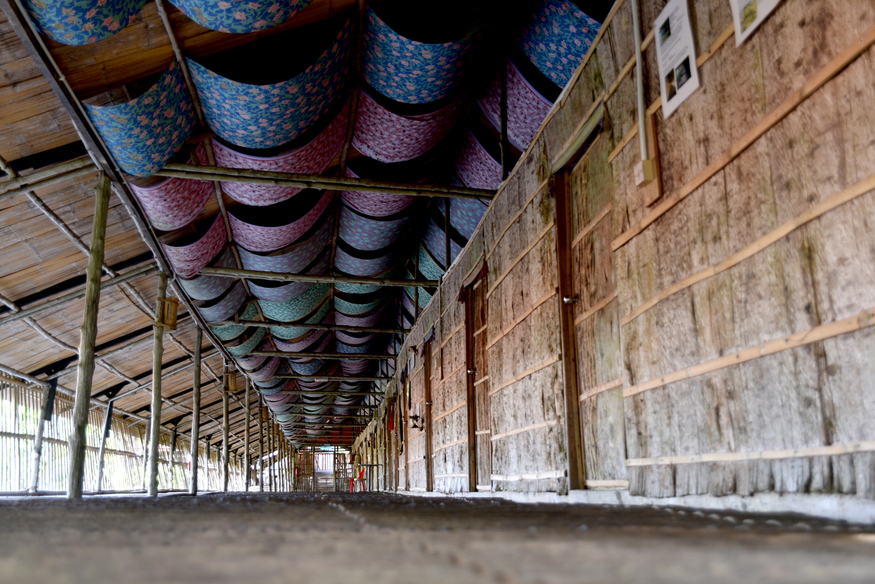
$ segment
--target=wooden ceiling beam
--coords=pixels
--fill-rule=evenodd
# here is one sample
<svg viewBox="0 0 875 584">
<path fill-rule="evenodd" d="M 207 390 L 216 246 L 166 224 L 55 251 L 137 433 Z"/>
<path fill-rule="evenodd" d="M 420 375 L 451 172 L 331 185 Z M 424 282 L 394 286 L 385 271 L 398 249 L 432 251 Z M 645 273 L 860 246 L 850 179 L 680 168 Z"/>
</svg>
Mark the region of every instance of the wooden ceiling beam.
<svg viewBox="0 0 875 584">
<path fill-rule="evenodd" d="M 239 321 L 231 320 L 213 323 L 215 326 L 240 325 L 247 327 L 258 327 L 262 328 L 291 326 L 308 330 L 318 330 L 352 332 L 394 334 L 408 334 L 411 329 L 400 329 L 369 327 L 361 327 L 340 325 L 324 324 L 286 323 L 275 321 L 264 322 L 258 321 L 239 320 Z"/>
</svg>

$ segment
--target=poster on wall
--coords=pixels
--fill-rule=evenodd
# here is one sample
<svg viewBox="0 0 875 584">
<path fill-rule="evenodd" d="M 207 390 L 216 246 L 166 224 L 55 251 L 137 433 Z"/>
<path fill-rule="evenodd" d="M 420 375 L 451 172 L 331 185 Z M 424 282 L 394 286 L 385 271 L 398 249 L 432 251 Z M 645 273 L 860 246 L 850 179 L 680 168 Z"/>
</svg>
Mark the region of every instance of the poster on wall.
<svg viewBox="0 0 875 584">
<path fill-rule="evenodd" d="M 752 33 L 779 4 L 782 0 L 729 0 L 730 2 L 734 24 L 736 40 L 736 46 L 741 45 Z"/>
<path fill-rule="evenodd" d="M 655 35 L 660 79 L 663 116 L 667 119 L 699 86 L 699 81 L 694 42 L 688 8 L 687 0 L 670 0 L 655 22 Z"/>
</svg>

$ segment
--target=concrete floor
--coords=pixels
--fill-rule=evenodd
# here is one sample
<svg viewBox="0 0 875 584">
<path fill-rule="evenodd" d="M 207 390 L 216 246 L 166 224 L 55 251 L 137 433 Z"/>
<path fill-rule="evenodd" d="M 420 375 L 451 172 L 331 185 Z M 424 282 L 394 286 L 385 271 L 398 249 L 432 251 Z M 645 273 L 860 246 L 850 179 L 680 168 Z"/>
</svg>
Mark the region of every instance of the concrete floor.
<svg viewBox="0 0 875 584">
<path fill-rule="evenodd" d="M 381 494 L 293 493 L 184 496 L 163 496 L 156 500 L 139 497 L 93 497 L 72 505 L 61 498 L 0 499 L 0 583 L 126 583 L 203 582 L 212 584 L 257 582 L 261 584 L 300 582 L 357 584 L 494 582 L 498 583 L 705 582 L 875 582 L 875 531 L 792 516 L 773 517 L 702 513 L 663 508 L 626 509 L 576 506 L 522 505 L 496 500 L 430 499 Z"/>
</svg>

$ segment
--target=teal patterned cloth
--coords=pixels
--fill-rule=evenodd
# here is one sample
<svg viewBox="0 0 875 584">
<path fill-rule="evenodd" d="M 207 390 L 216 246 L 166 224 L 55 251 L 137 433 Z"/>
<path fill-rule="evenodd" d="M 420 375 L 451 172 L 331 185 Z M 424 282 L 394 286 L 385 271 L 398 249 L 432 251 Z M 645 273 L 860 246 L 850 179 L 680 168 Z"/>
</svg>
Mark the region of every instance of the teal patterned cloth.
<svg viewBox="0 0 875 584">
<path fill-rule="evenodd" d="M 233 356 L 240 357 L 245 356 L 252 352 L 265 336 L 267 329 L 259 327 L 249 339 L 243 343 L 237 346 L 226 346 L 227 351 Z"/>
<path fill-rule="evenodd" d="M 291 326 L 289 327 L 270 327 L 271 334 L 281 339 L 296 339 L 304 335 L 312 329 Z M 313 315 L 304 321 L 305 324 L 314 324 L 321 323 L 326 316 L 330 311 L 332 307 L 330 302 L 325 301 Z"/>
<path fill-rule="evenodd" d="M 223 326 L 209 326 L 212 331 L 220 341 L 228 341 L 238 337 L 247 329 L 242 325 L 225 325 Z M 239 315 L 239 320 L 255 320 L 258 315 L 257 308 L 254 302 L 247 305 L 243 312 Z"/>
<path fill-rule="evenodd" d="M 258 301 L 266 318 L 280 322 L 291 322 L 302 319 L 309 314 L 323 301 L 330 295 L 330 285 L 326 284 L 319 284 L 313 286 L 299 297 L 286 302 L 275 302 L 260 300 Z"/>
</svg>

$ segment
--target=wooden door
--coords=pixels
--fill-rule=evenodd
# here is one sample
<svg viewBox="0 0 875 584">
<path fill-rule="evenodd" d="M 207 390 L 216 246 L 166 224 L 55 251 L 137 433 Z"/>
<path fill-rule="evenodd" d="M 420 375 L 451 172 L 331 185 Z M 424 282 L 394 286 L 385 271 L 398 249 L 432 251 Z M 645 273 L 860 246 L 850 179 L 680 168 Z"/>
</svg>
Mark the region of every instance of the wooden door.
<svg viewBox="0 0 875 584">
<path fill-rule="evenodd" d="M 590 488 L 622 488 L 626 485 L 625 452 L 625 423 L 621 373 L 619 307 L 611 246 L 612 236 L 612 179 L 608 157 L 612 147 L 608 134 L 602 134 L 579 162 L 568 171 L 565 190 L 570 238 L 571 287 L 574 339 L 577 355 L 577 377 L 579 388 L 579 419 L 585 469 L 585 487 Z"/>
<path fill-rule="evenodd" d="M 471 491 L 491 491 L 492 450 L 490 414 L 489 381 L 486 356 L 487 326 L 486 280 L 484 278 L 467 287 L 465 295 L 466 364 L 467 370 L 469 437 L 469 487 Z"/>
</svg>

